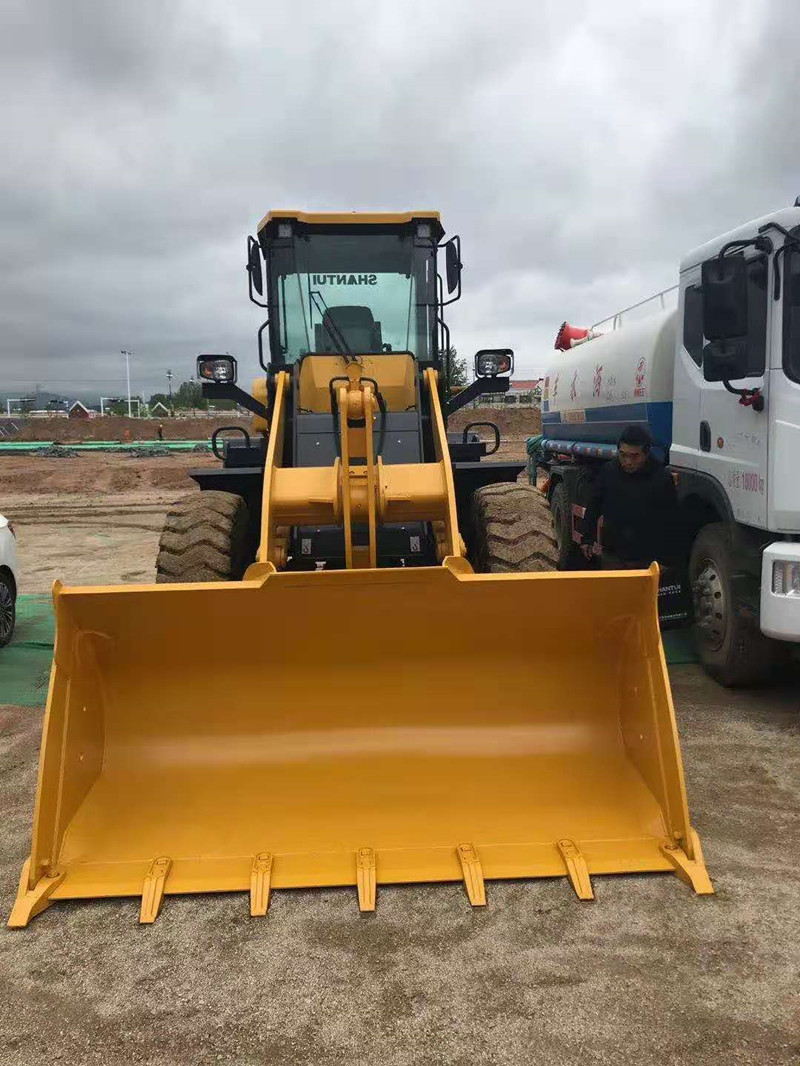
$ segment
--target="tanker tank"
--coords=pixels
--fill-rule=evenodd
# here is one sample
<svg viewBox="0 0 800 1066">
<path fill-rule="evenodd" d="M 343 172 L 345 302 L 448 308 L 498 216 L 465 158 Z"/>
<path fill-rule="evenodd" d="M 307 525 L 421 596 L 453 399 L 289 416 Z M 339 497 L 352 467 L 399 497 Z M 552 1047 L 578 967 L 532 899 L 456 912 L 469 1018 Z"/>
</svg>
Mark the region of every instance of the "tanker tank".
<svg viewBox="0 0 800 1066">
<path fill-rule="evenodd" d="M 648 429 L 658 452 L 664 453 L 671 445 L 673 378 L 677 310 L 662 311 L 585 341 L 565 351 L 554 351 L 547 369 L 542 404 L 542 431 L 545 441 L 588 443 L 613 446 L 626 425 L 636 424 Z M 581 446 L 575 448 L 576 454 L 591 453 Z"/>
</svg>

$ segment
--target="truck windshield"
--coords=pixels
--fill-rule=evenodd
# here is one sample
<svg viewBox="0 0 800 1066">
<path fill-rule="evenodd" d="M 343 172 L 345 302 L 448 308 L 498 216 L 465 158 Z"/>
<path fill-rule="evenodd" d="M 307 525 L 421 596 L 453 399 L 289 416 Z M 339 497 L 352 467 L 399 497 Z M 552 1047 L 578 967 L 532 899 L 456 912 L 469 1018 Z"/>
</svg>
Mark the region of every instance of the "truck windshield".
<svg viewBox="0 0 800 1066">
<path fill-rule="evenodd" d="M 270 295 L 273 357 L 279 352 L 279 362 L 290 363 L 308 353 L 351 354 L 409 351 L 422 359 L 428 359 L 436 313 L 432 303 L 433 248 L 421 249 L 411 235 L 363 233 L 359 234 L 312 234 L 274 242 L 269 253 Z"/>
<path fill-rule="evenodd" d="M 788 377 L 794 381 L 800 383 L 800 252 L 796 249 L 792 249 L 786 253 L 785 263 L 783 350 L 783 368 Z"/>
</svg>

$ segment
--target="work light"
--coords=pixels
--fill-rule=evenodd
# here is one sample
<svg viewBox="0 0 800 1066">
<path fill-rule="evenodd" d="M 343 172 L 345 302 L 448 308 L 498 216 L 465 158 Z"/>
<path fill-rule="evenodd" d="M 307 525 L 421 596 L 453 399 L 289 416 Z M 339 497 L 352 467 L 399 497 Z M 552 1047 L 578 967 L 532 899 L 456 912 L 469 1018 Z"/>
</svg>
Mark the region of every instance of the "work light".
<svg viewBox="0 0 800 1066">
<path fill-rule="evenodd" d="M 197 361 L 197 374 L 200 379 L 220 384 L 234 384 L 237 379 L 237 363 L 235 358 L 229 355 L 200 355 Z"/>
<path fill-rule="evenodd" d="M 475 370 L 477 375 L 481 377 L 496 376 L 509 373 L 513 370 L 513 351 L 509 349 L 486 349 L 477 352 L 475 358 Z"/>
</svg>

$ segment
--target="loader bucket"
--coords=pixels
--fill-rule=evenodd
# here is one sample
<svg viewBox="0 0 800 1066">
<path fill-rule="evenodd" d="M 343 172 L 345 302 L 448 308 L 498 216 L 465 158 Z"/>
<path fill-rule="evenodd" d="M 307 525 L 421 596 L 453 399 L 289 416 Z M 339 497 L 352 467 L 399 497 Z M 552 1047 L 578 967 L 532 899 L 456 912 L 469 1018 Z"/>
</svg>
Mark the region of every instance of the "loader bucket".
<svg viewBox="0 0 800 1066">
<path fill-rule="evenodd" d="M 463 880 L 472 903 L 485 902 L 485 879 L 568 876 L 579 896 L 590 899 L 592 874 L 675 871 L 699 892 L 713 892 L 689 821 L 675 721 L 656 619 L 657 571 L 475 575 L 463 559 L 434 568 L 272 574 L 240 583 L 55 589 L 57 637 L 44 729 L 31 854 L 9 924 L 20 926 L 55 899 L 140 896 L 142 921 L 153 921 L 166 894 L 249 890 L 251 913 L 265 913 L 271 889 L 307 886 L 356 886 L 361 909 L 372 909 L 379 884 Z"/>
</svg>

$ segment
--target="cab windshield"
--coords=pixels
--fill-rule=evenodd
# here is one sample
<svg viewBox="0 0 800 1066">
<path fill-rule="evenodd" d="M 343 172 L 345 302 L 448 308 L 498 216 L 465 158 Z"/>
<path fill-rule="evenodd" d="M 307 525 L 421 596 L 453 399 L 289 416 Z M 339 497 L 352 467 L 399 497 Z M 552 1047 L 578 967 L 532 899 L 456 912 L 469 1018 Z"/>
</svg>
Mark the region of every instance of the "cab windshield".
<svg viewBox="0 0 800 1066">
<path fill-rule="evenodd" d="M 273 361 L 289 364 L 307 354 L 372 354 L 384 352 L 410 352 L 423 361 L 430 359 L 435 327 L 435 249 L 431 241 L 421 244 L 409 233 L 314 234 L 274 241 L 268 253 Z"/>
</svg>

